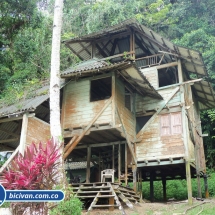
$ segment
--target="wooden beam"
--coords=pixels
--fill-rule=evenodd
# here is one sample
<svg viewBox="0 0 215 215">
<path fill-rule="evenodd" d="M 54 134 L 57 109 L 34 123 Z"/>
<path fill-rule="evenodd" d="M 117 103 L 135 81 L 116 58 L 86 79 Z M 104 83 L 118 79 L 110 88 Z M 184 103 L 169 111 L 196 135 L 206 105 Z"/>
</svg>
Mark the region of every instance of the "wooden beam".
<svg viewBox="0 0 215 215">
<path fill-rule="evenodd" d="M 25 113 L 23 116 L 22 126 L 20 139 L 19 148 L 19 152 L 24 156 L 25 147 L 27 135 L 28 121 L 28 113 Z"/>
<path fill-rule="evenodd" d="M 115 153 L 115 147 L 113 143 L 112 148 L 112 169 L 114 169 L 115 165 L 114 161 L 115 157 L 114 155 Z"/>
<path fill-rule="evenodd" d="M 166 201 L 167 201 L 166 188 L 166 176 L 162 176 L 162 180 L 163 190 L 163 200 Z"/>
<path fill-rule="evenodd" d="M 112 97 L 108 100 L 107 100 L 103 107 L 96 116 L 92 119 L 88 125 L 84 130 L 82 133 L 73 143 L 68 149 L 66 153 L 65 153 L 63 157 L 64 159 L 64 161 L 67 157 L 77 145 L 89 130 L 90 128 L 100 116 L 111 103 L 112 101 Z"/>
<path fill-rule="evenodd" d="M 19 138 L 14 138 L 10 139 L 0 140 L 0 143 L 5 143 L 14 142 L 19 140 Z"/>
<path fill-rule="evenodd" d="M 125 144 L 125 185 L 129 184 L 128 183 L 128 161 L 127 158 L 128 160 L 127 148 L 127 144 Z"/>
<path fill-rule="evenodd" d="M 0 119 L 0 123 L 14 121 L 23 119 L 23 116 L 20 116 L 16 117 L 12 117 L 8 118 L 10 117 L 6 118 Z M 28 114 L 28 117 L 34 117 L 35 115 L 35 113 L 31 114 Z"/>
<path fill-rule="evenodd" d="M 169 67 L 178 66 L 178 62 L 170 62 L 172 63 L 162 64 L 154 67 L 156 67 L 156 69 L 161 69 Z"/>
<path fill-rule="evenodd" d="M 114 141 L 116 142 L 101 143 L 91 144 L 90 146 L 91 148 L 96 147 L 103 147 L 112 145 L 125 144 L 126 144 L 126 141 Z M 84 145 L 77 146 L 76 149 L 78 149 L 87 148 L 87 144 L 82 144 Z"/>
<path fill-rule="evenodd" d="M 0 173 L 4 172 L 3 171 L 9 164 L 17 154 L 19 150 L 19 145 L 9 158 L 3 165 L 0 169 Z"/>
<path fill-rule="evenodd" d="M 182 68 L 181 61 L 179 58 L 178 63 L 178 73 L 179 83 L 182 83 L 183 81 L 183 75 Z"/>
<path fill-rule="evenodd" d="M 69 142 L 65 147 L 64 149 L 64 153 L 65 153 L 75 140 L 78 136 L 76 134 Z M 87 146 L 86 147 L 87 149 Z"/>
<path fill-rule="evenodd" d="M 137 137 L 138 140 L 142 134 L 147 128 L 155 119 L 156 117 L 167 104 L 175 94 L 179 91 L 179 87 L 176 87 L 172 92 L 168 98 L 166 98 L 168 99 L 164 101 L 158 109 L 156 113 L 151 117 L 145 125 L 139 132 L 136 137 Z"/>
<path fill-rule="evenodd" d="M 113 97 L 112 104 L 112 122 L 113 128 L 116 124 L 116 76 L 115 72 L 112 72 L 112 99 Z"/>
<path fill-rule="evenodd" d="M 127 134 L 126 129 L 123 122 L 122 121 L 121 117 L 119 113 L 118 108 L 116 108 L 118 117 L 120 121 L 120 122 L 122 125 L 122 129 L 126 139 L 127 143 L 133 159 L 135 164 L 137 163 L 135 154 L 134 153 L 131 142 Z"/>
<path fill-rule="evenodd" d="M 118 181 L 120 185 L 121 179 L 120 181 L 121 171 L 121 146 L 119 143 L 118 148 Z"/>
<path fill-rule="evenodd" d="M 149 161 L 145 160 L 144 163 L 139 163 L 138 162 L 137 167 L 144 167 L 155 166 L 170 165 L 179 164 L 183 164 L 185 163 L 184 159 L 179 159 L 181 160 L 173 160 L 172 162 L 170 161 L 163 161 L 161 160 L 159 164 L 157 161 Z"/>
</svg>

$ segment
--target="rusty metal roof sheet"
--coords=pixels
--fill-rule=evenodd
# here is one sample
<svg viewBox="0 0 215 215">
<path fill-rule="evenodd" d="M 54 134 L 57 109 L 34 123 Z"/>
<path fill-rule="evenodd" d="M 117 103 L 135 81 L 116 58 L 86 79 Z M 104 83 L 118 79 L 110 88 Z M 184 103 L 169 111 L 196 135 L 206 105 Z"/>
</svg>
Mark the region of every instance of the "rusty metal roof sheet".
<svg viewBox="0 0 215 215">
<path fill-rule="evenodd" d="M 24 98 L 14 104 L 0 108 L 0 118 L 8 116 L 15 116 L 25 112 L 30 112 L 34 111 L 37 107 L 49 98 L 49 85 L 46 85 L 35 91 L 35 95 L 31 98 L 27 98 L 27 99 Z M 62 79 L 61 82 L 61 87 L 62 87 L 66 84 L 65 80 Z"/>
<path fill-rule="evenodd" d="M 61 78 L 75 78 L 84 76 L 88 75 L 89 76 L 95 75 L 96 73 L 115 71 L 119 72 L 124 79 L 131 84 L 138 91 L 138 87 L 142 93 L 143 94 L 160 99 L 162 99 L 162 98 L 158 92 L 151 85 L 145 77 L 139 70 L 136 66 L 135 63 L 129 60 L 124 61 L 116 63 L 109 63 L 105 61 L 97 59 L 93 59 L 86 61 L 72 67 L 68 69 L 61 74 Z"/>
<path fill-rule="evenodd" d="M 86 169 L 87 167 L 87 162 L 85 161 L 81 162 L 65 162 L 65 169 L 68 170 L 82 169 Z M 93 167 L 94 165 L 91 161 L 90 163 L 90 167 Z"/>
</svg>

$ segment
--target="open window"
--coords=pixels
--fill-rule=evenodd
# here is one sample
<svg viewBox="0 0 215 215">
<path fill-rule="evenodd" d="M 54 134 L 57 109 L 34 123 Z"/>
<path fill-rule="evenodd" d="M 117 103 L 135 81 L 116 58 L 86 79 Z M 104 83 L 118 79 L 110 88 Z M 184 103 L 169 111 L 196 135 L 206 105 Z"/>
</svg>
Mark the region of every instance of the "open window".
<svg viewBox="0 0 215 215">
<path fill-rule="evenodd" d="M 149 116 L 144 116 L 136 117 L 136 133 L 137 133 L 142 129 L 152 116 L 153 115 L 147 115 Z"/>
<path fill-rule="evenodd" d="M 182 132 L 182 125 L 181 112 L 175 112 L 177 113 L 173 113 L 162 115 L 160 116 L 160 120 L 161 136 L 165 136 L 172 135 L 181 134 Z"/>
<path fill-rule="evenodd" d="M 177 69 L 174 68 L 176 67 L 167 67 L 169 68 L 159 69 L 158 72 L 158 81 L 159 87 L 162 87 L 178 83 L 179 82 L 178 79 L 178 73 Z"/>
<path fill-rule="evenodd" d="M 110 77 L 106 78 L 105 78 L 93 80 L 91 81 L 90 92 L 90 102 L 102 100 L 107 99 L 111 97 L 112 85 L 112 78 Z"/>
<path fill-rule="evenodd" d="M 125 88 L 125 107 L 132 112 L 133 112 L 133 94 L 126 86 Z"/>
</svg>

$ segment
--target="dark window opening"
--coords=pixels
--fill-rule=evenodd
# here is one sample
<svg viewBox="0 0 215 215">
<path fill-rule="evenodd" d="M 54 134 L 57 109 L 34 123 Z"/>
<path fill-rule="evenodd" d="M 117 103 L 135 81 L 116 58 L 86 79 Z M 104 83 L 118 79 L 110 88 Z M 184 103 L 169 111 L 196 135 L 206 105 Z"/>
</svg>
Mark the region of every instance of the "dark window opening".
<svg viewBox="0 0 215 215">
<path fill-rule="evenodd" d="M 178 83 L 179 82 L 178 79 L 178 74 L 177 69 L 176 69 L 173 67 L 169 68 L 161 69 L 158 70 L 159 87 L 162 87 Z"/>
<path fill-rule="evenodd" d="M 90 100 L 91 102 L 96 101 L 107 99 L 111 97 L 112 83 L 111 85 L 112 79 L 113 78 L 110 77 L 106 78 L 94 80 L 91 81 L 90 96 Z"/>
<path fill-rule="evenodd" d="M 146 116 L 136 117 L 136 133 L 138 133 L 144 126 L 152 116 L 153 115 L 148 115 L 150 116 Z"/>
<path fill-rule="evenodd" d="M 133 110 L 133 96 L 132 92 L 130 92 L 125 86 L 125 107 L 132 112 Z"/>
</svg>

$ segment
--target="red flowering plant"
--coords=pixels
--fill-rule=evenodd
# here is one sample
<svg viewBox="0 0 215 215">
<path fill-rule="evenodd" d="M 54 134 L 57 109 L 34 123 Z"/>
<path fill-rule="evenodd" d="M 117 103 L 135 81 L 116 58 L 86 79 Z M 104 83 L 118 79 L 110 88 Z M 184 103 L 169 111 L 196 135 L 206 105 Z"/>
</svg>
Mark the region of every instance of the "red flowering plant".
<svg viewBox="0 0 215 215">
<path fill-rule="evenodd" d="M 3 172 L 3 176 L 1 177 L 0 182 L 6 189 L 15 190 L 13 189 L 20 190 L 35 190 L 52 189 L 53 185 L 55 185 L 58 178 L 59 172 L 58 170 L 60 162 L 59 163 L 60 155 L 59 147 L 54 143 L 53 139 L 47 141 L 44 148 L 41 142 L 37 145 L 33 143 L 25 149 L 24 157 L 20 152 L 17 157 L 13 160 L 7 170 Z"/>
</svg>

